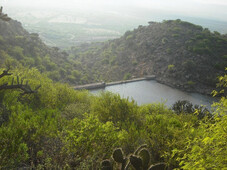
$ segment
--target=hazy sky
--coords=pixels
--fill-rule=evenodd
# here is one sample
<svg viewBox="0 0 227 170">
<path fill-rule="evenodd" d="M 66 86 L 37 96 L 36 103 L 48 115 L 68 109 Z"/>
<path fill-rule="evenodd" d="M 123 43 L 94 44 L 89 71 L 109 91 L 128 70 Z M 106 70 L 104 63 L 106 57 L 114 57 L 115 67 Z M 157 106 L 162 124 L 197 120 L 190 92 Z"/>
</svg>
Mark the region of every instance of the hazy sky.
<svg viewBox="0 0 227 170">
<path fill-rule="evenodd" d="M 149 10 L 158 10 L 162 11 L 176 15 L 182 16 L 183 15 L 185 16 L 198 17 L 216 19 L 220 20 L 227 21 L 227 0 L 1 0 L 0 3 L 7 9 L 8 6 L 9 8 L 16 7 L 18 8 L 23 7 L 28 7 L 45 8 L 43 7 L 58 9 L 78 9 L 91 10 L 89 9 L 98 10 L 111 10 L 124 9 L 137 8 Z"/>
</svg>

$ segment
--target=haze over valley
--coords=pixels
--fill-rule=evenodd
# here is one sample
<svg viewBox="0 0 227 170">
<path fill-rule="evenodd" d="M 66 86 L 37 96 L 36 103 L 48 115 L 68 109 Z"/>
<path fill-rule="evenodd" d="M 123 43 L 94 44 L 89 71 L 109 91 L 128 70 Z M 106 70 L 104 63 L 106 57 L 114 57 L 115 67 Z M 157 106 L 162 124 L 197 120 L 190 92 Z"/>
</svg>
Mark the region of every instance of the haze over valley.
<svg viewBox="0 0 227 170">
<path fill-rule="evenodd" d="M 0 169 L 49 169 L 106 170 L 173 170 L 222 169 L 226 169 L 227 140 L 227 0 L 82 0 L 1 0 L 0 5 Z"/>
<path fill-rule="evenodd" d="M 107 2 L 100 0 L 94 2 L 87 0 L 83 2 L 81 1 L 73 1 L 67 0 L 63 2 L 59 0 L 55 1 L 40 1 L 34 4 L 29 1 L 17 1 L 13 0 L 9 1 L 4 0 L 3 3 L 6 13 L 13 18 L 21 22 L 26 29 L 30 32 L 38 33 L 43 41 L 48 45 L 53 46 L 57 46 L 61 48 L 65 48 L 83 43 L 102 41 L 121 37 L 127 30 L 132 30 L 136 28 L 140 25 L 148 25 L 148 21 L 156 21 L 161 22 L 162 20 L 175 19 L 180 19 L 194 23 L 210 29 L 212 31 L 217 31 L 221 33 L 227 33 L 227 26 L 226 13 L 224 10 L 227 4 L 223 1 L 217 2 L 213 4 L 211 3 L 206 4 L 201 0 L 197 2 L 182 1 L 170 2 L 166 0 L 157 4 L 155 1 L 148 1 L 144 0 L 140 2 L 136 1 L 107 1 Z M 173 6 L 176 2 L 178 5 Z M 214 10 L 218 8 L 218 11 Z"/>
</svg>

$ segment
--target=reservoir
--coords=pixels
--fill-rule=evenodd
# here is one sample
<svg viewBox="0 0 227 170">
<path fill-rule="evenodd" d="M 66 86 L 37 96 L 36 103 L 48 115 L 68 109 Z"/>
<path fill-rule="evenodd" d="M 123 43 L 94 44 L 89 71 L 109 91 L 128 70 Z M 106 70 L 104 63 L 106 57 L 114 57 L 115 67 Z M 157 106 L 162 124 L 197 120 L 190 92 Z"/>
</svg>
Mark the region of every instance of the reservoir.
<svg viewBox="0 0 227 170">
<path fill-rule="evenodd" d="M 161 84 L 154 80 L 144 80 L 142 81 L 133 82 L 127 83 L 108 86 L 104 88 L 90 90 L 92 93 L 97 94 L 102 91 L 109 91 L 111 92 L 120 94 L 121 97 L 126 98 L 132 99 L 133 98 L 139 105 L 152 103 L 157 102 L 162 102 L 166 104 L 168 106 L 172 106 L 176 101 L 181 100 L 187 100 L 191 102 L 193 104 L 204 105 L 208 107 L 209 109 L 214 100 L 212 97 L 196 93 L 190 93 L 186 92 Z"/>
</svg>

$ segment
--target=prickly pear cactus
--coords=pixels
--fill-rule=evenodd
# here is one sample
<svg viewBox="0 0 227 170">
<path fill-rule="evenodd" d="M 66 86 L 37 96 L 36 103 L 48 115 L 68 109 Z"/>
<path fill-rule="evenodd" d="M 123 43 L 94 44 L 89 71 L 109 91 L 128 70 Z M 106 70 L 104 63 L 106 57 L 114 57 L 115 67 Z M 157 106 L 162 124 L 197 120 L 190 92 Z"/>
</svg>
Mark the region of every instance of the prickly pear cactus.
<svg viewBox="0 0 227 170">
<path fill-rule="evenodd" d="M 151 157 L 150 155 L 150 151 L 149 153 L 148 149 L 144 148 L 140 150 L 138 154 L 139 156 L 140 158 L 141 156 L 142 162 L 142 166 L 143 170 L 147 170 L 149 166 Z"/>
<path fill-rule="evenodd" d="M 124 170 L 128 168 L 126 168 L 127 164 L 126 166 L 127 160 L 127 158 L 125 158 L 123 150 L 120 148 L 116 148 L 118 149 L 115 149 L 112 156 L 114 160 L 115 162 L 116 160 L 116 162 L 121 164 L 121 170 Z"/>
<path fill-rule="evenodd" d="M 131 154 L 128 156 L 124 156 L 124 153 L 122 149 L 120 148 L 115 149 L 113 153 L 112 157 L 114 161 L 121 165 L 121 170 L 128 170 L 132 168 L 133 168 L 136 170 L 163 170 L 167 169 L 167 167 L 165 163 L 159 163 L 154 165 L 150 165 L 151 159 L 151 155 L 148 149 L 146 144 L 145 144 L 138 147 L 133 154 Z M 103 160 L 101 164 L 101 170 L 113 170 L 113 166 L 110 160 Z"/>
<path fill-rule="evenodd" d="M 113 168 L 112 164 L 110 160 L 103 160 L 101 163 L 101 170 L 113 170 Z"/>
<path fill-rule="evenodd" d="M 154 165 L 152 165 L 147 169 L 150 170 L 164 170 L 168 169 L 165 163 L 158 163 Z"/>
<path fill-rule="evenodd" d="M 142 160 L 139 156 L 133 155 L 131 155 L 130 158 L 130 162 L 133 167 L 137 170 L 142 170 Z"/>
<path fill-rule="evenodd" d="M 114 161 L 118 162 L 119 163 L 123 163 L 124 161 L 124 157 L 123 152 L 121 148 L 118 148 L 114 150 L 113 154 L 112 158 L 113 156 Z"/>
</svg>

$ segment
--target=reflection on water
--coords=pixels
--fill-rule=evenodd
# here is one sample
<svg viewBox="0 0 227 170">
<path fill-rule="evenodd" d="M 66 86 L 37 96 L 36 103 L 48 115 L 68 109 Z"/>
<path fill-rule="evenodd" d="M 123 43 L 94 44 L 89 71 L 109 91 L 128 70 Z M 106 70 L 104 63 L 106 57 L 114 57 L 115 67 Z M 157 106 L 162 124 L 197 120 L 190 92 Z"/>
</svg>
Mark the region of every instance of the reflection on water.
<svg viewBox="0 0 227 170">
<path fill-rule="evenodd" d="M 194 104 L 205 105 L 209 108 L 211 107 L 210 106 L 214 100 L 213 98 L 205 95 L 203 95 L 196 93 L 190 93 L 184 92 L 180 90 L 172 88 L 168 86 L 161 84 L 154 80 L 150 80 L 152 81 L 141 81 L 124 84 L 115 85 L 111 86 L 108 86 L 104 89 L 99 89 L 91 90 L 91 92 L 96 94 L 101 91 L 103 90 L 108 91 L 115 93 L 119 93 L 122 97 L 127 98 L 127 97 L 132 98 L 140 105 L 142 104 L 146 104 L 156 102 L 165 102 L 167 106 L 170 106 L 179 100 L 187 100 L 193 103 Z"/>
</svg>

